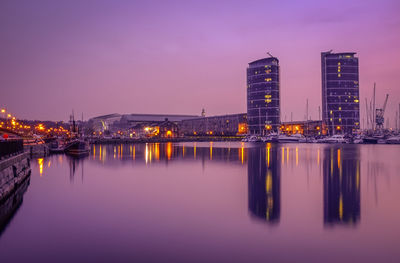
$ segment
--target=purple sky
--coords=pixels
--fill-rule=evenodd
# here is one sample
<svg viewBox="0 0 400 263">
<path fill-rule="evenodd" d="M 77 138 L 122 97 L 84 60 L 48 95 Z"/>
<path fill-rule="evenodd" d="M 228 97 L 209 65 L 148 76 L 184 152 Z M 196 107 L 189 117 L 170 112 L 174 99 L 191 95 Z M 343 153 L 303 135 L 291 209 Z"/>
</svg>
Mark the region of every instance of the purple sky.
<svg viewBox="0 0 400 263">
<path fill-rule="evenodd" d="M 372 93 L 373 82 L 377 81 L 378 93 L 378 106 L 382 104 L 386 92 L 390 94 L 387 112 L 392 126 L 400 98 L 400 4 L 399 0 L 320 1 L 186 1 L 59 1 L 25 1 L 3 0 L 0 5 L 0 106 L 6 108 L 20 118 L 66 120 L 72 109 L 79 115 L 83 111 L 85 118 L 111 113 L 150 113 L 199 114 L 204 106 L 207 115 L 246 112 L 246 68 L 249 62 L 266 56 L 268 51 L 279 58 L 281 67 L 281 92 L 282 120 L 290 120 L 290 112 L 298 120 L 304 120 L 306 99 L 309 98 L 310 112 L 314 119 L 318 117 L 318 107 L 321 102 L 320 52 L 332 49 L 337 52 L 352 51 L 359 53 L 360 67 L 361 117 L 365 112 L 364 98 Z"/>
</svg>

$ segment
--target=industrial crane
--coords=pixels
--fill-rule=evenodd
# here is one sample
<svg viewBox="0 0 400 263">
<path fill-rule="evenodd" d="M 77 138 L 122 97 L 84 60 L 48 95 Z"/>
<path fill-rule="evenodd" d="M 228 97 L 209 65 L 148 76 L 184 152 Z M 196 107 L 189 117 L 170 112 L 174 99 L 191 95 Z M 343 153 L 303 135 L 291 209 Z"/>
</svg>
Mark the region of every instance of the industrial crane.
<svg viewBox="0 0 400 263">
<path fill-rule="evenodd" d="M 382 130 L 384 126 L 384 115 L 388 99 L 389 94 L 386 94 L 386 97 L 382 108 L 380 109 L 377 108 L 376 111 L 376 129 L 378 130 Z"/>
</svg>

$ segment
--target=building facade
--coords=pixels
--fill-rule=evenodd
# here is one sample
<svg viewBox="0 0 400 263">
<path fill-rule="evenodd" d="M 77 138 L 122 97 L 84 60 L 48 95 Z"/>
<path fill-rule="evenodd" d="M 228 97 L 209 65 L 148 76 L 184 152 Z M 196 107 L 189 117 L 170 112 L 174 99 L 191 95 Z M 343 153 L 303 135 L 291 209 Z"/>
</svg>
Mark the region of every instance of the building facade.
<svg viewBox="0 0 400 263">
<path fill-rule="evenodd" d="M 323 123 L 326 127 L 330 135 L 339 133 L 350 134 L 356 132 L 360 127 L 359 102 L 359 68 L 358 57 L 355 57 L 355 52 L 343 53 L 334 53 L 330 52 L 321 52 L 322 93 L 322 117 Z"/>
<path fill-rule="evenodd" d="M 269 58 L 265 58 L 251 62 L 247 70 L 247 116 L 249 133 L 252 134 L 263 135 L 272 131 L 276 131 L 279 129 L 280 119 L 280 85 L 279 64 L 279 60 L 273 56 Z"/>
<path fill-rule="evenodd" d="M 179 124 L 179 129 L 182 135 L 220 135 L 231 136 L 245 134 L 247 133 L 247 117 L 245 113 L 235 114 L 215 116 L 194 118 L 192 119 L 182 120 Z"/>
</svg>

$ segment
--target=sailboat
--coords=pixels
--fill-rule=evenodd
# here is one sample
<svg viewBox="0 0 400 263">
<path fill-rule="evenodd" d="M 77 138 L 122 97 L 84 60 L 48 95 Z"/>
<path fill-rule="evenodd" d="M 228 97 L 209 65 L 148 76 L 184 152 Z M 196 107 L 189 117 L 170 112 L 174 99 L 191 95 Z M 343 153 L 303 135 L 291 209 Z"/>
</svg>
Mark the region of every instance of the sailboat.
<svg viewBox="0 0 400 263">
<path fill-rule="evenodd" d="M 72 156 L 78 157 L 86 155 L 88 155 L 90 151 L 90 148 L 88 142 L 84 140 L 80 134 L 79 133 L 74 119 L 74 115 L 72 113 L 71 118 L 72 125 L 71 130 L 71 141 L 67 142 L 64 149 L 65 149 L 65 153 L 66 153 Z"/>
</svg>

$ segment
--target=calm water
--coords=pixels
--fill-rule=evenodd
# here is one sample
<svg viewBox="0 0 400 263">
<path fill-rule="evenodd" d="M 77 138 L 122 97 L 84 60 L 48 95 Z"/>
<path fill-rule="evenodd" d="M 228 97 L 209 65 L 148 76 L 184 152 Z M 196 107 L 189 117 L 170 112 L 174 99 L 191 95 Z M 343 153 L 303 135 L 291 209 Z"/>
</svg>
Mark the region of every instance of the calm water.
<svg viewBox="0 0 400 263">
<path fill-rule="evenodd" d="M 255 145 L 239 143 L 196 143 L 168 144 L 111 145 L 93 146 L 90 156 L 77 160 L 61 155 L 31 160 L 32 174 L 21 205 L 16 205 L 14 216 L 0 227 L 0 262 L 108 262 L 112 261 L 159 262 L 400 262 L 400 145 L 355 145 L 265 144 Z"/>
</svg>

